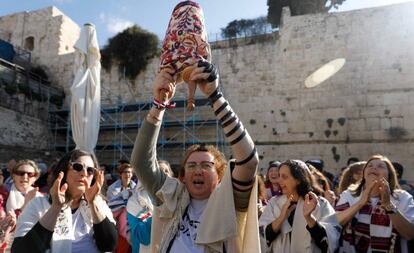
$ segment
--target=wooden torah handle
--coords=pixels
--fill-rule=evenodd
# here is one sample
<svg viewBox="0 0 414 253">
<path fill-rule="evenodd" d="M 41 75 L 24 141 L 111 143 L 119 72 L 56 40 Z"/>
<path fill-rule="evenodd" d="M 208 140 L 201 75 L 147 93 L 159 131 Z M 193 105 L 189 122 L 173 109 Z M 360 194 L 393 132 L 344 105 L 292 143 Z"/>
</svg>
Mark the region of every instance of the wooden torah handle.
<svg viewBox="0 0 414 253">
<path fill-rule="evenodd" d="M 192 72 L 196 67 L 197 66 L 189 66 L 183 70 L 181 74 L 182 78 L 188 85 L 188 93 L 187 108 L 189 111 L 193 111 L 195 107 L 195 102 L 194 97 L 196 89 L 197 84 L 193 82 L 193 83 L 190 84 L 189 80 Z"/>
</svg>

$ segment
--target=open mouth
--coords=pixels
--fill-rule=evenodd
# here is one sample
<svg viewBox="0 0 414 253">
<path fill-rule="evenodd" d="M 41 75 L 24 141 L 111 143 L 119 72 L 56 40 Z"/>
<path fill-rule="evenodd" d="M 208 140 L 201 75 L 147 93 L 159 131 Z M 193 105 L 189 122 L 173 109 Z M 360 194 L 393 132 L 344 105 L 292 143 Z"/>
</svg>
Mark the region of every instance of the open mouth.
<svg viewBox="0 0 414 253">
<path fill-rule="evenodd" d="M 193 180 L 193 184 L 196 185 L 204 185 L 204 181 L 202 180 Z"/>
<path fill-rule="evenodd" d="M 368 174 L 369 176 L 373 176 L 378 177 L 378 173 L 374 172 L 369 172 Z"/>
</svg>

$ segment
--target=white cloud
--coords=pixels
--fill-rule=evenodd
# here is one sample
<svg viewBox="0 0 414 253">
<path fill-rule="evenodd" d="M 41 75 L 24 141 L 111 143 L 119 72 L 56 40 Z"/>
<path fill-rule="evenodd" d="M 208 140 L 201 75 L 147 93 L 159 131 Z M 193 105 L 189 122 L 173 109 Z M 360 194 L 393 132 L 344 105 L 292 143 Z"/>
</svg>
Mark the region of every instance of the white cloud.
<svg viewBox="0 0 414 253">
<path fill-rule="evenodd" d="M 99 15 L 99 19 L 100 19 L 102 23 L 105 23 L 106 28 L 108 32 L 113 34 L 118 33 L 124 30 L 129 27 L 134 25 L 135 24 L 131 21 L 117 17 L 113 17 L 109 16 L 109 18 L 105 13 L 101 12 Z"/>
<path fill-rule="evenodd" d="M 107 27 L 108 31 L 112 33 L 117 33 L 122 31 L 128 27 L 132 26 L 134 23 L 128 20 L 126 20 L 119 18 L 109 18 L 108 20 Z"/>
</svg>

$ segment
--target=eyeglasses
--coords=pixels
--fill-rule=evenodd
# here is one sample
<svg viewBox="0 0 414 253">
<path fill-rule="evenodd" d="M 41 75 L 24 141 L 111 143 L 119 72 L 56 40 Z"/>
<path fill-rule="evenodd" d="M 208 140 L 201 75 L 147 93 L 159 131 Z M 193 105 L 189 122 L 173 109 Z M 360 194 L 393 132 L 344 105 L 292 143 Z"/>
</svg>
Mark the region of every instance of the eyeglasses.
<svg viewBox="0 0 414 253">
<path fill-rule="evenodd" d="M 185 170 L 188 171 L 193 171 L 199 168 L 203 170 L 210 171 L 214 170 L 214 162 L 206 161 L 205 161 L 198 164 L 194 162 L 186 163 L 184 167 Z"/>
<path fill-rule="evenodd" d="M 84 164 L 80 163 L 71 163 L 73 170 L 77 171 L 75 172 L 80 172 L 84 170 L 85 166 Z M 96 170 L 94 167 L 86 167 L 86 169 L 88 176 L 94 175 Z"/>
<path fill-rule="evenodd" d="M 37 174 L 34 172 L 19 171 L 15 171 L 13 174 L 20 176 L 24 176 L 26 173 L 28 177 L 33 177 Z"/>
</svg>

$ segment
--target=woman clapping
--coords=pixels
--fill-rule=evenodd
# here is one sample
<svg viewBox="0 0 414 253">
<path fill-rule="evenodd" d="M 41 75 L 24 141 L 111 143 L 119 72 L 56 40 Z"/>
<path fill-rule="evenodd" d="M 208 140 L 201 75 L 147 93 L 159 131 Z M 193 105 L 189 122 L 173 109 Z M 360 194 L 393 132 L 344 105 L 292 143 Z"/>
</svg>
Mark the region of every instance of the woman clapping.
<svg viewBox="0 0 414 253">
<path fill-rule="evenodd" d="M 283 195 L 271 199 L 259 221 L 259 225 L 263 227 L 267 244 L 271 247 L 271 252 L 334 252 L 339 236 L 339 227 L 335 220 L 335 212 L 333 208 L 325 198 L 316 196 L 322 192 L 315 183 L 308 166 L 304 162 L 297 160 L 289 160 L 282 163 L 279 168 L 280 177 L 279 182 Z"/>
</svg>

